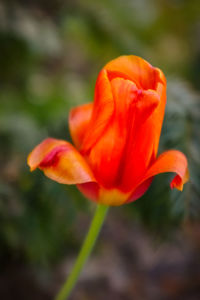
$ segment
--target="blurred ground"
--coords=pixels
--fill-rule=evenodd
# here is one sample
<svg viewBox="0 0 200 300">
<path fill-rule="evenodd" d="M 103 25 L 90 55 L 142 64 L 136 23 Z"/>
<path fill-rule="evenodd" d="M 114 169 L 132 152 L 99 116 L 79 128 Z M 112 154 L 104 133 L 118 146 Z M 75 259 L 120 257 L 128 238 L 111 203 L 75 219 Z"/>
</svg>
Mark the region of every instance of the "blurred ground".
<svg viewBox="0 0 200 300">
<path fill-rule="evenodd" d="M 172 240 L 162 244 L 153 242 L 148 232 L 136 224 L 127 221 L 123 216 L 113 215 L 108 221 L 104 229 L 98 250 L 95 256 L 90 260 L 79 285 L 76 289 L 71 299 L 114 299 L 127 300 L 135 299 L 139 300 L 146 299 L 154 300 L 165 299 L 172 299 L 197 300 L 200 296 L 200 276 L 199 241 L 192 239 L 191 235 L 176 232 Z M 200 229 L 198 226 L 196 238 L 199 240 Z"/>
<path fill-rule="evenodd" d="M 67 120 L 70 107 L 92 101 L 95 82 L 98 72 L 106 62 L 120 55 L 127 54 L 139 55 L 163 70 L 167 78 L 168 86 L 168 98 L 159 151 L 173 148 L 183 151 L 189 159 L 190 181 L 181 192 L 169 190 L 170 175 L 159 175 L 154 181 L 149 191 L 139 200 L 127 206 L 112 209 L 107 219 L 95 252 L 89 262 L 71 299 L 76 300 L 93 299 L 180 300 L 195 300 L 200 298 L 200 166 L 200 4 L 199 0 L 101 0 L 78 0 L 72 1 L 48 0 L 1 0 L 0 6 L 0 203 L 0 300 L 39 300 L 52 299 L 71 267 L 87 230 L 95 205 L 88 201 L 73 187 L 67 187 L 51 181 L 38 171 L 31 174 L 26 164 L 27 155 L 37 143 L 48 136 L 70 140 Z"/>
<path fill-rule="evenodd" d="M 146 299 L 153 300 L 180 300 L 198 300 L 200 296 L 200 225 L 191 228 L 188 224 L 184 226 L 184 232 L 176 231 L 171 240 L 163 243 L 153 241 L 148 231 L 134 223 L 127 221 L 126 217 L 119 212 L 110 213 L 95 250 L 80 278 L 79 282 L 70 299 L 75 300 L 93 299 L 98 300 L 106 299 L 125 300 L 133 299 L 140 300 Z M 58 289 L 73 265 L 77 253 L 73 253 L 69 257 L 65 257 L 62 261 L 49 272 L 48 276 L 45 274 L 38 274 L 34 269 L 21 264 L 20 262 L 6 266 L 4 273 L 0 280 L 0 291 L 1 299 L 22 299 L 37 299 L 50 300 Z M 88 218 L 81 216 L 76 229 L 81 244 L 82 237 L 78 228 L 86 228 L 88 225 Z"/>
</svg>

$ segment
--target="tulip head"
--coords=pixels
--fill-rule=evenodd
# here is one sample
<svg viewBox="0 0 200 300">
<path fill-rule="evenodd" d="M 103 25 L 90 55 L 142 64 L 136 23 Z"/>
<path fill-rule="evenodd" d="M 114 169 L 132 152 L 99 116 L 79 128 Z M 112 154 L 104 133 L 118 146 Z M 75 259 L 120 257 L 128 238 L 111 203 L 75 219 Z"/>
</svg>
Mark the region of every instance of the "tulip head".
<svg viewBox="0 0 200 300">
<path fill-rule="evenodd" d="M 166 172 L 173 172 L 177 174 L 170 184 L 172 188 L 182 189 L 184 184 L 188 179 L 187 160 L 183 153 L 176 150 L 167 151 L 157 157 L 158 148 L 166 102 L 166 79 L 161 70 L 153 67 L 143 59 L 135 56 L 121 56 L 107 64 L 100 72 L 97 79 L 95 89 L 94 102 L 77 107 L 71 110 L 69 117 L 69 127 L 75 147 L 67 142 L 53 139 L 47 139 L 35 148 L 29 156 L 28 163 L 31 169 L 39 168 L 43 170 L 48 177 L 61 183 L 70 184 L 75 184 L 85 196 L 97 202 L 107 205 L 119 205 L 136 200 L 146 192 L 156 174 Z"/>
</svg>

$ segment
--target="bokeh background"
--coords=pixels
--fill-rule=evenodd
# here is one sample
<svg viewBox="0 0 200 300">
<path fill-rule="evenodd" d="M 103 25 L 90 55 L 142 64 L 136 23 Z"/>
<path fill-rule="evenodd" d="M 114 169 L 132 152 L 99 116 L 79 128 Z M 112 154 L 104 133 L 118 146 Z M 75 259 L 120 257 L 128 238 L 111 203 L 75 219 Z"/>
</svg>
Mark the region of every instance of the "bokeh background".
<svg viewBox="0 0 200 300">
<path fill-rule="evenodd" d="M 200 96 L 200 0 L 62 0 L 22 0 L 16 1 L 6 0 L 0 2 L 0 214 L 0 300 L 52 300 L 64 279 L 69 272 L 87 230 L 95 208 L 94 204 L 85 199 L 75 188 L 58 184 L 48 179 L 39 170 L 31 174 L 26 164 L 26 157 L 35 145 L 48 136 L 70 140 L 67 120 L 70 107 L 93 100 L 94 86 L 98 72 L 106 62 L 120 55 L 127 54 L 139 55 L 164 71 L 168 81 L 168 100 L 159 151 L 174 148 L 182 151 L 188 156 L 191 178 L 182 193 L 169 188 L 170 175 L 158 175 L 146 195 L 134 203 L 121 207 L 111 209 L 94 252 L 71 298 L 73 300 L 129 300 L 133 299 L 138 300 L 196 300 L 200 298 Z"/>
</svg>

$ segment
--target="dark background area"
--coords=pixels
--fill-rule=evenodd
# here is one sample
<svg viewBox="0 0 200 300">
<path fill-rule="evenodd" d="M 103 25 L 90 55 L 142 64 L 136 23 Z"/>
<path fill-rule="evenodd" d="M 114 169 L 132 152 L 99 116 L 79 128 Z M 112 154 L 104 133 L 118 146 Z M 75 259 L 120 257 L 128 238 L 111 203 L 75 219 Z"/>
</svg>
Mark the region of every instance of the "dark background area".
<svg viewBox="0 0 200 300">
<path fill-rule="evenodd" d="M 71 267 L 86 233 L 95 208 L 94 204 L 83 197 L 74 187 L 61 185 L 48 179 L 39 171 L 30 173 L 26 163 L 27 156 L 34 146 L 48 136 L 70 140 L 67 121 L 70 108 L 93 100 L 95 81 L 99 71 L 106 62 L 120 55 L 134 54 L 142 57 L 163 70 L 168 80 L 168 99 L 159 152 L 173 148 L 183 151 L 188 158 L 191 177 L 181 193 L 168 187 L 172 176 L 167 174 L 156 177 L 150 189 L 142 198 L 131 204 L 116 208 L 111 208 L 96 247 L 71 298 L 73 300 L 107 299 L 122 300 L 172 300 L 200 300 L 200 109 L 200 0 L 108 0 L 97 1 L 87 0 L 68 0 L 8 1 L 0 1 L 0 201 L 0 300 L 51 300 L 58 290 Z"/>
</svg>

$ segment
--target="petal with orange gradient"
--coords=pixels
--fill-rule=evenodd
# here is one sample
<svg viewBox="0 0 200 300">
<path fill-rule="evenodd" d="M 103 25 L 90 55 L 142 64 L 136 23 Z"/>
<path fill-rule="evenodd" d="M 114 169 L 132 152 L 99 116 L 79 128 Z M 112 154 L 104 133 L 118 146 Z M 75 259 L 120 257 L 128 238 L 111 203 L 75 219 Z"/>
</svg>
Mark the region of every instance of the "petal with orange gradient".
<svg viewBox="0 0 200 300">
<path fill-rule="evenodd" d="M 106 130 L 103 131 L 100 140 L 99 138 L 89 152 L 88 159 L 91 167 L 99 183 L 105 187 L 108 188 L 115 186 L 115 181 L 118 174 L 118 170 L 120 162 L 123 152 L 125 146 L 127 134 L 127 112 L 129 107 L 130 97 L 132 97 L 132 92 L 137 90 L 136 86 L 131 81 L 122 79 L 114 79 L 115 83 L 111 84 L 113 91 L 113 104 L 115 108 L 113 116 L 107 125 Z M 93 131 L 95 128 L 99 124 L 94 124 Z M 91 132 L 91 137 L 93 134 Z"/>
<path fill-rule="evenodd" d="M 89 103 L 74 108 L 70 110 L 69 119 L 69 127 L 71 136 L 73 141 L 75 145 L 78 149 L 80 148 L 86 132 L 87 132 L 89 123 L 91 118 L 93 106 L 93 103 Z"/>
<path fill-rule="evenodd" d="M 146 181 L 145 181 L 140 184 L 129 197 L 128 199 L 125 203 L 127 204 L 131 202 L 135 201 L 144 195 L 149 188 L 153 180 L 153 177 L 148 178 Z"/>
<path fill-rule="evenodd" d="M 115 109 L 112 117 L 106 130 L 102 133 L 101 137 L 91 149 L 88 159 L 96 177 L 100 184 L 106 188 L 111 188 L 116 186 L 119 180 L 119 175 L 121 178 L 124 167 L 120 168 L 120 165 L 124 165 L 124 151 L 131 142 L 131 148 L 129 147 L 128 151 L 132 151 L 133 140 L 141 122 L 148 118 L 160 101 L 155 92 L 151 92 L 151 97 L 145 98 L 145 101 L 140 100 L 145 96 L 145 92 L 137 89 L 136 85 L 131 81 L 120 78 L 116 78 L 111 81 L 111 85 L 113 97 L 113 101 Z M 130 130 L 127 130 L 128 126 Z"/>
<path fill-rule="evenodd" d="M 112 117 L 106 130 L 103 132 L 101 137 L 92 148 L 88 158 L 91 166 L 98 181 L 106 188 L 111 188 L 118 185 L 119 182 L 123 176 L 124 171 L 126 168 L 126 156 L 128 159 L 128 166 L 130 163 L 130 158 L 129 153 L 133 153 L 135 141 L 141 125 L 152 113 L 159 103 L 159 97 L 155 91 L 148 91 L 138 90 L 136 86 L 132 81 L 121 78 L 115 78 L 111 81 L 111 85 L 113 97 L 113 101 L 115 109 Z M 137 163 L 138 158 L 134 157 Z M 131 187 L 132 189 L 132 182 Z"/>
<path fill-rule="evenodd" d="M 128 111 L 125 116 L 127 122 L 125 128 L 127 132 L 126 140 L 125 141 L 125 145 L 122 156 L 119 169 L 118 171 L 119 177 L 117 184 L 125 193 L 131 191 L 137 178 L 142 176 L 145 172 L 147 168 L 152 157 L 153 147 L 152 141 L 154 137 L 151 131 L 151 127 L 146 127 L 145 125 L 148 119 L 157 108 L 160 102 L 159 95 L 155 91 L 151 90 L 145 91 L 136 89 L 134 92 L 132 89 L 132 100 L 130 96 L 128 100 L 131 100 Z M 121 79 L 115 79 L 111 82 L 120 80 L 123 86 L 127 80 Z M 121 95 L 118 90 L 117 92 L 120 101 Z M 143 127 L 145 126 L 146 131 L 144 133 Z M 122 130 L 121 125 L 119 135 Z"/>
<path fill-rule="evenodd" d="M 37 146 L 34 149 L 28 156 L 28 164 L 33 172 L 37 168 L 42 169 L 46 176 L 60 183 L 65 184 L 79 184 L 87 182 L 95 181 L 93 174 L 88 165 L 84 159 L 78 151 L 69 143 L 65 141 L 51 138 L 47 138 L 41 143 Z"/>
<path fill-rule="evenodd" d="M 112 206 L 119 206 L 123 204 L 127 203 L 127 199 L 129 198 L 130 194 L 131 193 L 124 193 L 120 191 L 121 190 L 115 188 L 111 189 L 105 189 L 101 186 L 97 185 L 99 184 L 95 182 L 88 182 L 90 183 L 86 183 L 77 185 L 77 187 L 85 196 L 87 198 L 101 204 Z"/>
<path fill-rule="evenodd" d="M 99 194 L 100 187 L 97 182 L 88 182 L 81 184 L 77 184 L 77 187 L 83 195 L 87 198 L 96 202 L 98 202 Z"/>
<path fill-rule="evenodd" d="M 158 94 L 160 98 L 160 102 L 158 107 L 157 108 L 153 113 L 149 119 L 148 122 L 147 126 L 151 126 L 154 137 L 154 146 L 153 153 L 155 158 L 157 155 L 160 137 L 163 121 L 164 117 L 166 102 L 166 80 L 164 80 L 163 83 L 159 82 L 158 82 L 156 91 Z M 160 70 L 160 77 L 164 77 L 163 73 Z"/>
<path fill-rule="evenodd" d="M 44 141 L 34 148 L 34 149 L 29 155 L 27 161 L 31 171 L 34 171 L 40 164 L 46 155 L 52 151 L 55 147 L 62 146 L 66 144 L 66 141 L 62 140 L 59 140 L 51 138 L 48 138 L 44 140 Z"/>
<path fill-rule="evenodd" d="M 95 90 L 94 103 L 92 115 L 88 130 L 84 138 L 84 140 L 81 148 L 81 152 L 84 153 L 90 150 L 99 139 L 102 135 L 104 131 L 105 131 L 114 111 L 114 104 L 112 92 L 110 83 L 105 69 L 103 69 L 99 74 L 99 75 L 96 82 Z"/>
<path fill-rule="evenodd" d="M 131 80 L 132 81 L 136 84 L 138 88 L 147 90 L 151 89 L 155 90 L 158 79 L 159 74 L 160 70 L 152 66 L 148 62 L 141 58 L 133 55 L 129 55 L 131 56 L 121 56 L 118 58 L 111 61 L 107 64 L 106 63 L 105 69 L 107 70 L 109 79 L 111 80 L 112 78 L 119 77 Z M 158 80 L 165 81 L 165 78 L 162 72 L 161 73 L 162 77 Z"/>
<path fill-rule="evenodd" d="M 175 173 L 177 174 L 171 182 L 170 186 L 172 187 L 170 188 L 176 188 L 182 192 L 183 186 L 188 180 L 189 178 L 189 173 L 188 169 L 187 160 L 184 154 L 179 151 L 175 150 L 170 150 L 161 154 L 156 160 L 150 167 L 138 185 L 143 184 L 141 183 L 147 180 L 147 179 L 152 177 L 160 173 L 171 172 Z"/>
<path fill-rule="evenodd" d="M 143 132 L 141 132 L 142 138 L 147 129 L 151 128 L 151 134 L 154 138 L 153 149 L 152 149 L 154 157 L 156 157 L 157 153 L 162 124 L 164 116 L 164 112 L 166 101 L 166 79 L 162 71 L 158 68 L 153 67 L 153 66 L 143 59 L 133 55 L 129 56 L 122 56 L 109 62 L 105 67 L 107 71 L 108 77 L 110 80 L 114 78 L 119 77 L 131 80 L 136 84 L 138 88 L 145 90 L 153 90 L 159 95 L 160 99 L 160 103 L 156 110 L 153 113 L 150 119 L 146 122 L 146 126 L 143 126 Z M 147 147 L 144 145 L 144 149 Z M 144 143 L 147 144 L 143 139 Z"/>
<path fill-rule="evenodd" d="M 128 189 L 133 185 L 137 178 L 143 175 L 146 171 L 151 163 L 156 159 L 159 142 L 160 136 L 164 115 L 165 106 L 166 102 L 166 86 L 159 83 L 157 91 L 147 90 L 149 91 L 143 91 L 145 95 L 143 99 L 143 104 L 148 103 L 148 100 L 157 95 L 159 102 L 156 108 L 152 112 L 145 122 L 141 121 L 137 127 L 137 136 L 131 144 L 134 142 L 134 147 L 132 146 L 131 156 L 127 155 L 127 161 L 125 165 L 124 183 L 124 187 Z"/>
</svg>

